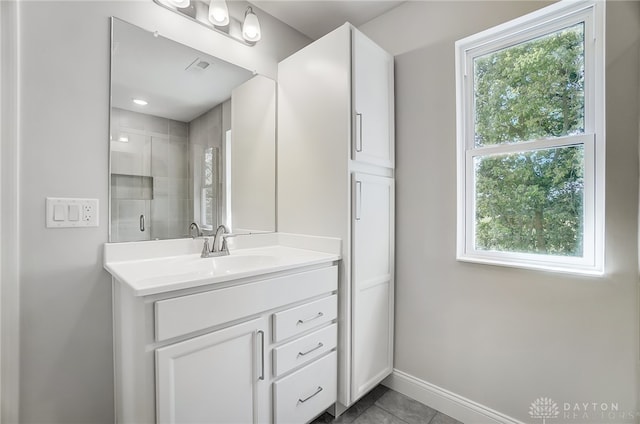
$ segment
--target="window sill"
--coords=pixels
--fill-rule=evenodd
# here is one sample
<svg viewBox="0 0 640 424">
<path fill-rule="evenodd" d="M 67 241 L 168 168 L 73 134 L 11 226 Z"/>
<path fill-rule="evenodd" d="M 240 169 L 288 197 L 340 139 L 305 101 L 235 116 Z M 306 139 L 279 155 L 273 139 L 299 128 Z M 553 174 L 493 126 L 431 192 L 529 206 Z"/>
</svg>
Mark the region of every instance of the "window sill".
<svg viewBox="0 0 640 424">
<path fill-rule="evenodd" d="M 516 259 L 503 260 L 501 259 L 467 255 L 458 255 L 456 259 L 460 262 L 464 262 L 523 269 L 582 276 L 595 277 L 604 277 L 605 273 L 603 269 L 590 268 L 586 267 L 579 267 L 559 264 L 541 263 L 537 263 L 524 260 L 520 261 Z"/>
</svg>

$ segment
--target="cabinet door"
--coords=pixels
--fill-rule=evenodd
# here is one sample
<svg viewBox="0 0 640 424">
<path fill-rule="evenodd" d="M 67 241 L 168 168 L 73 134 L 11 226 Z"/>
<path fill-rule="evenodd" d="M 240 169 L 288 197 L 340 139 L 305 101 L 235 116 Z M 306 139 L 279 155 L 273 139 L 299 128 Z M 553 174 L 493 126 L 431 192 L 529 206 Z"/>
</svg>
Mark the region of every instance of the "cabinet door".
<svg viewBox="0 0 640 424">
<path fill-rule="evenodd" d="M 393 364 L 393 311 L 394 291 L 393 274 L 394 212 L 394 179 L 362 174 L 353 174 L 353 215 L 352 312 L 352 400 L 358 399 L 391 373 Z"/>
<path fill-rule="evenodd" d="M 157 422 L 162 423 L 205 423 L 212 424 L 251 423 L 268 422 L 268 383 L 264 380 L 267 370 L 265 370 L 264 345 L 267 341 L 264 331 L 268 328 L 268 319 L 263 317 L 156 350 Z"/>
<path fill-rule="evenodd" d="M 353 30 L 353 92 L 354 123 L 353 159 L 381 166 L 394 167 L 394 130 L 393 121 L 394 117 L 393 106 L 394 99 L 393 90 L 393 57 L 357 30 Z"/>
</svg>

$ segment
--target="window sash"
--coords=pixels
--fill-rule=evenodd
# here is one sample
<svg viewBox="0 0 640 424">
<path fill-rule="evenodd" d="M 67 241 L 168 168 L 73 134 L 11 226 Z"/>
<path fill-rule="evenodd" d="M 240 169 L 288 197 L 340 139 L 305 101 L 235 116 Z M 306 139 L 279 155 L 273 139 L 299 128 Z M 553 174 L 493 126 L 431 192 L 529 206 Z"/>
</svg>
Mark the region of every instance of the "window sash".
<svg viewBox="0 0 640 424">
<path fill-rule="evenodd" d="M 465 160 L 465 203 L 467 210 L 465 217 L 465 256 L 478 260 L 483 260 L 488 262 L 508 260 L 515 265 L 522 265 L 543 264 L 550 268 L 559 268 L 563 265 L 569 265 L 573 268 L 580 268 L 589 269 L 595 267 L 595 220 L 594 213 L 596 200 L 595 191 L 595 134 L 581 134 L 554 139 L 547 139 L 511 144 L 493 145 L 467 150 Z M 577 145 L 582 145 L 584 149 L 584 180 L 583 203 L 583 255 L 579 257 L 549 255 L 530 253 L 479 250 L 475 248 L 476 226 L 476 193 L 474 163 L 475 157 L 481 157 L 512 153 L 521 153 Z"/>
<path fill-rule="evenodd" d="M 465 50 L 465 61 L 464 82 L 465 90 L 463 98 L 465 111 L 465 148 L 470 149 L 475 149 L 475 112 L 474 89 L 474 59 L 506 48 L 512 47 L 533 39 L 556 32 L 568 27 L 584 22 L 584 66 L 585 70 L 584 93 L 584 133 L 596 133 L 594 111 L 595 99 L 595 81 L 593 72 L 587 72 L 594 69 L 594 33 L 591 9 L 577 11 L 537 25 L 531 28 L 524 29 L 512 35 L 506 35 L 470 49 Z"/>
</svg>

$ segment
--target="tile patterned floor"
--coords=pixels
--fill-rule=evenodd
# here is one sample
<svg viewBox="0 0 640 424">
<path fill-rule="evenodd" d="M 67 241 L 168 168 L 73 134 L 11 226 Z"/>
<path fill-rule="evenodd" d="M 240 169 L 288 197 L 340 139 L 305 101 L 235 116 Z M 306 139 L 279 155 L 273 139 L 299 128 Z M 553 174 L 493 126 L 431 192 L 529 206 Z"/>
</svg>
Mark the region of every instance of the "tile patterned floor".
<svg viewBox="0 0 640 424">
<path fill-rule="evenodd" d="M 345 424 L 462 424 L 462 423 L 425 405 L 386 387 L 379 385 L 350 408 L 342 415 L 334 420 L 330 414 L 326 413 L 317 418 L 312 424 L 324 424 L 328 423 Z"/>
</svg>

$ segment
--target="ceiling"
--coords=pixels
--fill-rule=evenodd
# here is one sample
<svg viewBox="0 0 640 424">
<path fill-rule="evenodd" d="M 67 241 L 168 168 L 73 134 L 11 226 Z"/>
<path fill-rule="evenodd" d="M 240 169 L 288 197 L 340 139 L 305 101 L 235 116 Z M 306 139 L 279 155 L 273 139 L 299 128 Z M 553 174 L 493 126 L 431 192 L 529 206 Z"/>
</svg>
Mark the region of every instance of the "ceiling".
<svg viewBox="0 0 640 424">
<path fill-rule="evenodd" d="M 112 106 L 185 122 L 189 122 L 230 97 L 232 89 L 251 77 L 251 72 L 162 37 L 156 37 L 151 33 L 115 18 L 114 23 L 112 86 Z M 404 2 L 400 0 L 338 0 L 250 0 L 252 4 L 314 40 L 319 38 L 348 21 L 358 27 Z M 149 101 L 148 105 L 141 107 L 132 103 L 133 97 Z M 205 70 L 193 65 L 202 61 L 211 64 Z"/>
<path fill-rule="evenodd" d="M 119 108 L 186 122 L 190 121 L 231 97 L 231 90 L 252 77 L 252 72 L 168 39 L 154 34 L 120 20 L 114 18 L 113 39 L 112 86 L 112 106 Z M 140 107 L 132 102 L 133 97 L 146 100 L 148 105 Z M 196 65 L 207 63 L 206 70 Z"/>
<path fill-rule="evenodd" d="M 403 0 L 382 0 L 376 1 L 350 0 L 248 0 L 252 4 L 314 40 L 319 38 L 348 21 L 355 26 L 363 24 L 383 14 L 406 1 Z"/>
</svg>

